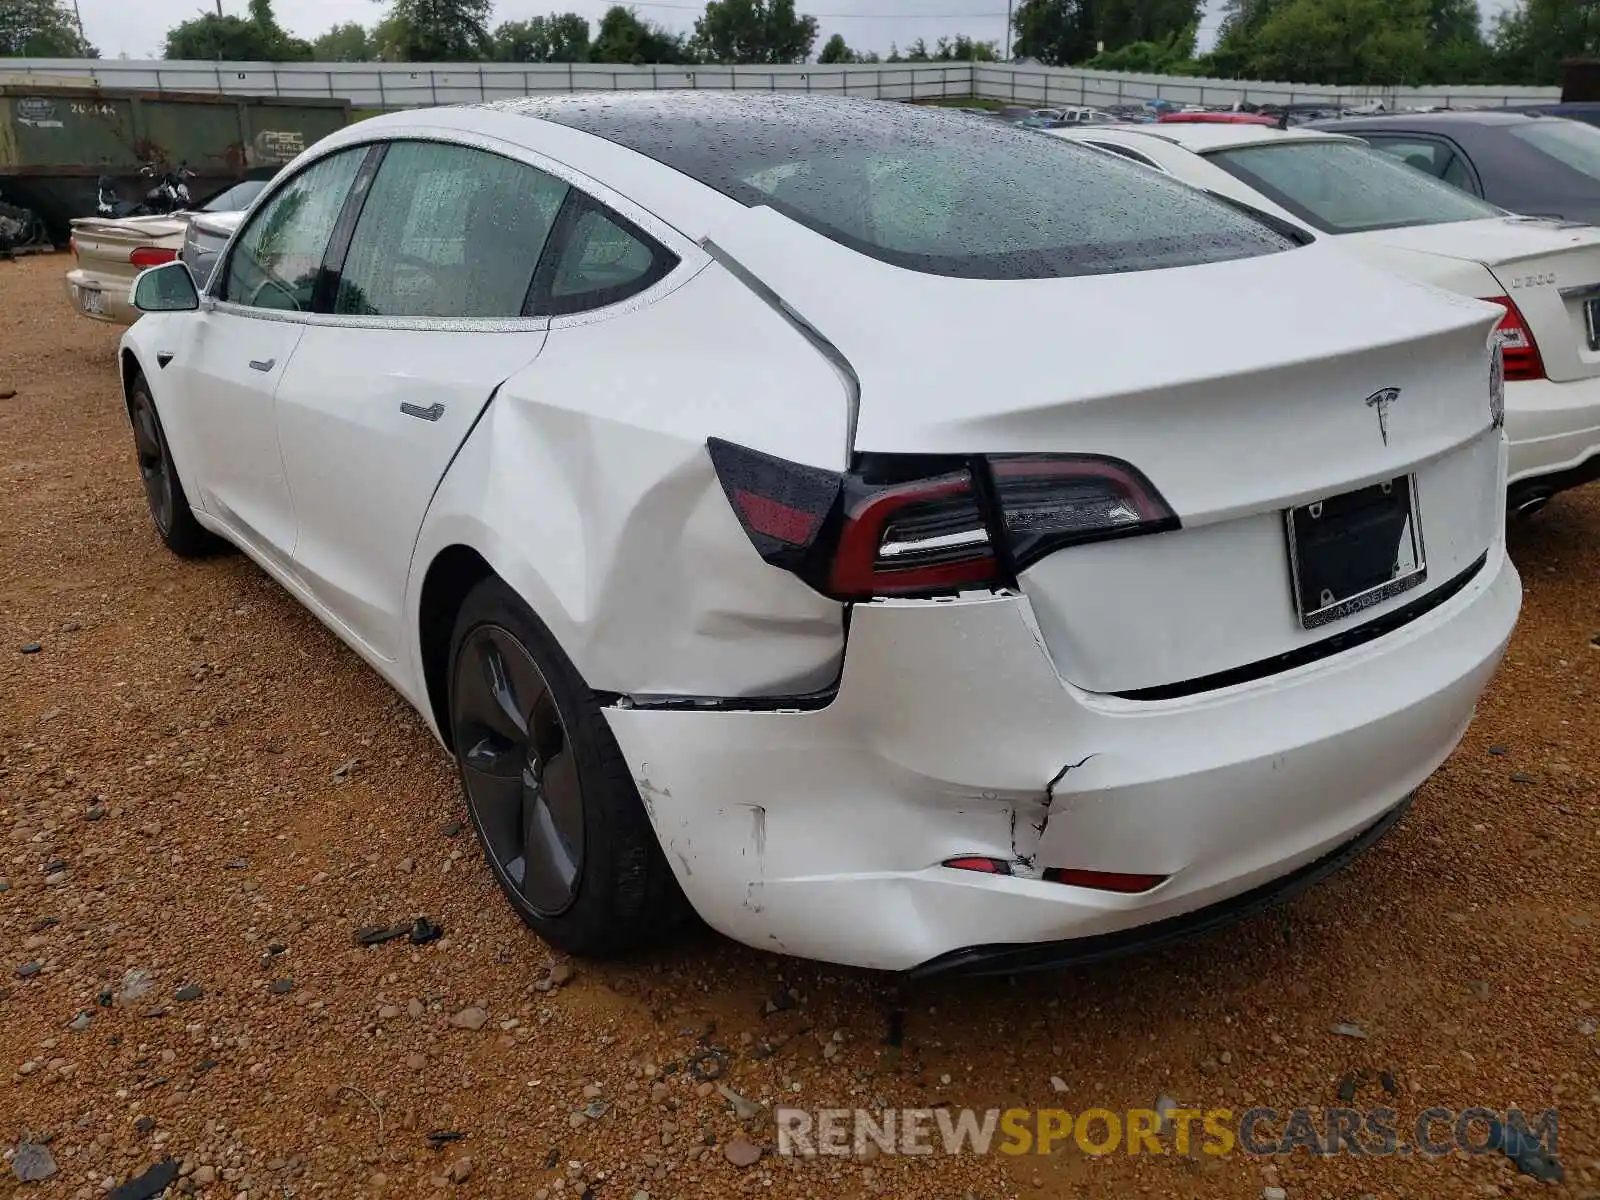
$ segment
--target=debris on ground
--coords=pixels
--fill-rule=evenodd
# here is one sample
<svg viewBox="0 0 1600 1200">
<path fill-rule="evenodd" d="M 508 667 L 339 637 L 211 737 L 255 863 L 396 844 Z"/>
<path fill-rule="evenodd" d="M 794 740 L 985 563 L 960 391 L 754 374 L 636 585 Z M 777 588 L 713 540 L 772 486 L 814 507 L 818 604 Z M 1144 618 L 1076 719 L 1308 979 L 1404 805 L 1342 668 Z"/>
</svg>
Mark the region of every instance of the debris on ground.
<svg viewBox="0 0 1600 1200">
<path fill-rule="evenodd" d="M 24 1141 L 16 1146 L 10 1164 L 14 1176 L 22 1183 L 42 1182 L 56 1176 L 58 1167 L 48 1145 Z"/>
<path fill-rule="evenodd" d="M 107 1193 L 107 1200 L 153 1200 L 164 1192 L 178 1176 L 180 1163 L 173 1159 L 165 1159 Z"/>
</svg>

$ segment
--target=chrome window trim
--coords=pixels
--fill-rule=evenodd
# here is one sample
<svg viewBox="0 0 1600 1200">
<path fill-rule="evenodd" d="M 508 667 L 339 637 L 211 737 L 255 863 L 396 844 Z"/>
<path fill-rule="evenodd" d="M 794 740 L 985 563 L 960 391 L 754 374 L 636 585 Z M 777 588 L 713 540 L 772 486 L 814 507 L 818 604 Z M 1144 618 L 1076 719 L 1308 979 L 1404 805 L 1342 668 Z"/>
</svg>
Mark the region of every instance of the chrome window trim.
<svg viewBox="0 0 1600 1200">
<path fill-rule="evenodd" d="M 651 287 L 610 305 L 559 316 L 500 318 L 383 317 L 262 309 L 228 302 L 210 295 L 210 286 L 223 276 L 224 255 L 230 262 L 237 237 L 253 222 L 242 221 L 214 268 L 207 286 L 208 309 L 226 315 L 323 326 L 369 329 L 392 329 L 434 332 L 534 332 L 587 325 L 636 311 L 670 294 L 704 270 L 712 260 L 700 246 L 666 222 L 600 182 L 535 150 L 474 132 L 428 125 L 386 128 L 380 137 L 341 139 L 318 152 L 310 151 L 295 160 L 293 174 L 283 173 L 252 203 L 250 216 L 270 202 L 277 190 L 330 156 L 348 150 L 398 142 L 434 142 L 495 154 L 555 177 L 626 218 L 674 254 L 679 263 Z"/>
</svg>

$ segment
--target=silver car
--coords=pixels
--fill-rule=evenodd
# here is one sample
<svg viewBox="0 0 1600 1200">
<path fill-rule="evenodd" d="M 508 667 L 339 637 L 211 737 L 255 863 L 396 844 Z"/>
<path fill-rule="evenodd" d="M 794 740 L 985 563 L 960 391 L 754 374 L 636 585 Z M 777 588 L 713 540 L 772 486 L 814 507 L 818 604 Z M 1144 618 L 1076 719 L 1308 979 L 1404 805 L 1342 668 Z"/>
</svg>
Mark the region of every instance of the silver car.
<svg viewBox="0 0 1600 1200">
<path fill-rule="evenodd" d="M 203 289 L 220 255 L 245 215 L 244 211 L 199 213 L 190 220 L 180 254 L 180 259 L 188 265 L 198 287 Z"/>
</svg>

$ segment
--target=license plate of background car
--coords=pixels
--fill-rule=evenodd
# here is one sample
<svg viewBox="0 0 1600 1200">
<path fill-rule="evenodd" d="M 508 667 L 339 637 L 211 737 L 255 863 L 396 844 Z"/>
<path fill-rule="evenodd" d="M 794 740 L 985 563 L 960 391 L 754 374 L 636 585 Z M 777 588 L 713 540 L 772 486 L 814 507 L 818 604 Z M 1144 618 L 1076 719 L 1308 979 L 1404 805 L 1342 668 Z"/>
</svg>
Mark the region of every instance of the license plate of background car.
<svg viewBox="0 0 1600 1200">
<path fill-rule="evenodd" d="M 1314 628 L 1378 604 L 1424 582 L 1426 571 L 1414 477 L 1404 476 L 1290 509 L 1285 513 L 1293 592 L 1301 627 Z"/>
<path fill-rule="evenodd" d="M 1588 348 L 1592 351 L 1600 351 L 1600 296 L 1584 300 L 1584 313 L 1586 337 Z"/>
<path fill-rule="evenodd" d="M 85 314 L 104 315 L 105 311 L 103 293 L 96 289 L 80 288 L 79 293 L 80 306 Z"/>
</svg>

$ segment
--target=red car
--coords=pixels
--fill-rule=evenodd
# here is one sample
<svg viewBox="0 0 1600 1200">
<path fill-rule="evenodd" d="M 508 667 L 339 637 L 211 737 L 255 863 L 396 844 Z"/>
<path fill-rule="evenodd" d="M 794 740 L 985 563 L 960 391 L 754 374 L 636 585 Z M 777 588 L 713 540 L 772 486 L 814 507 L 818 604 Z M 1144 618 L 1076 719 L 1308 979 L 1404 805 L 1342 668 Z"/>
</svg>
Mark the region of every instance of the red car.
<svg viewBox="0 0 1600 1200">
<path fill-rule="evenodd" d="M 1164 114 L 1157 118 L 1157 123 L 1205 123 L 1254 124 L 1270 126 L 1279 126 L 1279 120 L 1265 115 L 1242 112 L 1225 111 L 1221 112 L 1181 112 Z"/>
</svg>

